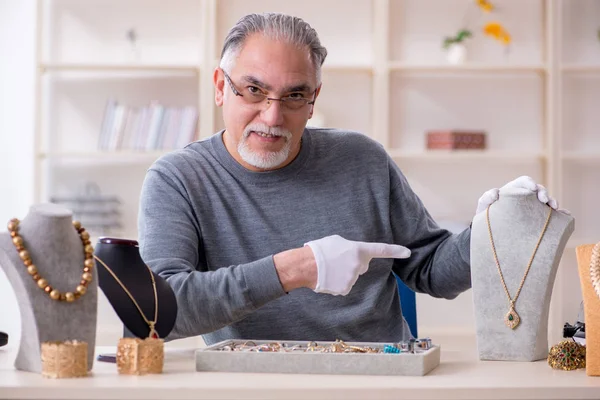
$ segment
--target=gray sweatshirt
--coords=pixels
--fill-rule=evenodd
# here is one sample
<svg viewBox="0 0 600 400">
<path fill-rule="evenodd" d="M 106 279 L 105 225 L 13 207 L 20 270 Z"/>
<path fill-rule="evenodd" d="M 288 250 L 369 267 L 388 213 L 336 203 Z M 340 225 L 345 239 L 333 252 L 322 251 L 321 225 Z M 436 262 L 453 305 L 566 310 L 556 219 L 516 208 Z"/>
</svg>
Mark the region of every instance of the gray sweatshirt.
<svg viewBox="0 0 600 400">
<path fill-rule="evenodd" d="M 394 272 L 413 290 L 444 298 L 453 298 L 470 287 L 469 247 L 470 230 L 454 235 L 437 225 L 382 146 L 362 134 L 337 130 L 308 128 L 304 130 L 301 150 L 295 160 L 284 168 L 267 172 L 251 172 L 235 161 L 224 146 L 221 132 L 163 156 L 147 172 L 140 199 L 139 238 L 141 255 L 150 268 L 169 282 L 177 296 L 178 312 L 175 326 L 167 340 L 202 335 L 208 345 L 225 339 L 290 340 L 396 342 L 412 337 L 402 314 Z M 274 268 L 273 255 L 282 251 L 303 246 L 305 242 L 336 234 L 350 240 L 401 244 L 412 251 L 410 259 L 374 259 L 346 297 L 321 294 L 304 287 L 285 293 Z"/>
</svg>

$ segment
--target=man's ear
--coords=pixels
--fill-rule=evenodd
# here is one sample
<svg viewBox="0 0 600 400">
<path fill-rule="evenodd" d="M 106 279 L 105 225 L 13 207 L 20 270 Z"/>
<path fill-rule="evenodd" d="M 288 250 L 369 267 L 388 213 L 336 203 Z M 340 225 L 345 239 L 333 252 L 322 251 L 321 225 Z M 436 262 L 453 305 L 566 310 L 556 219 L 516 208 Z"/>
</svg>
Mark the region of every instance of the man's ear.
<svg viewBox="0 0 600 400">
<path fill-rule="evenodd" d="M 223 105 L 224 89 L 224 84 L 225 84 L 223 71 L 219 68 L 215 68 L 213 75 L 213 81 L 215 88 L 215 102 L 218 107 L 220 107 Z"/>
<path fill-rule="evenodd" d="M 314 98 L 314 102 L 310 109 L 309 115 L 308 119 L 312 118 L 314 110 L 314 103 L 316 103 L 316 99 L 317 99 L 321 89 L 322 85 L 322 82 L 317 88 L 315 92 Z"/>
</svg>

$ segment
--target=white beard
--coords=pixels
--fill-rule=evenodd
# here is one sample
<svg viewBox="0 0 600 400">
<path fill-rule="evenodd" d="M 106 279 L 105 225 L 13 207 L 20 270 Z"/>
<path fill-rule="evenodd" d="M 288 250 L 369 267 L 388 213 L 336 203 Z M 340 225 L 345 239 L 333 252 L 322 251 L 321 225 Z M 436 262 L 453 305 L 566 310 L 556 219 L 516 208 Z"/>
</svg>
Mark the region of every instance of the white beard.
<svg viewBox="0 0 600 400">
<path fill-rule="evenodd" d="M 254 167 L 261 169 L 273 169 L 284 163 L 288 158 L 291 148 L 291 142 L 292 134 L 287 130 L 277 127 L 269 127 L 263 124 L 252 124 L 247 126 L 237 147 L 238 152 L 243 161 Z M 247 139 L 252 131 L 275 135 L 282 136 L 285 141 L 283 148 L 276 152 L 255 152 L 249 147 Z"/>
</svg>

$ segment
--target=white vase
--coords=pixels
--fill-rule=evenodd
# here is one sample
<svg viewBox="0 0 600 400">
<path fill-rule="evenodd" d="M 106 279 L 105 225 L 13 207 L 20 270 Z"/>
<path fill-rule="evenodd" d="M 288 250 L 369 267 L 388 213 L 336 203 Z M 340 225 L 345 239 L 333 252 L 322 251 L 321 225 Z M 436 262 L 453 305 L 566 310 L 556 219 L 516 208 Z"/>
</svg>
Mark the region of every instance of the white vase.
<svg viewBox="0 0 600 400">
<path fill-rule="evenodd" d="M 450 45 L 447 51 L 446 57 L 449 64 L 456 65 L 463 64 L 466 59 L 466 46 L 460 43 L 455 43 Z"/>
</svg>

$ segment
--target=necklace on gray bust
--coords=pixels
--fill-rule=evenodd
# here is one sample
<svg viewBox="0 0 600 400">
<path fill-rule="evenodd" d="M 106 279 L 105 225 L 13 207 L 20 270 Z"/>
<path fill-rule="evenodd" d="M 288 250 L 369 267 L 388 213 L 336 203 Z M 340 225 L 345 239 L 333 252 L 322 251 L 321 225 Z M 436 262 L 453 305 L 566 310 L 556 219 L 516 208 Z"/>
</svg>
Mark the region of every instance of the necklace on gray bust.
<svg viewBox="0 0 600 400">
<path fill-rule="evenodd" d="M 505 323 L 509 328 L 514 329 L 519 325 L 521 319 L 515 309 L 516 302 L 520 294 L 536 254 L 545 233 L 549 224 L 552 212 L 552 208 L 548 206 L 549 210 L 544 226 L 535 247 L 527 266 L 524 275 L 516 292 L 514 298 L 511 297 L 508 289 L 500 266 L 492 234 L 489 213 L 490 205 L 486 210 L 486 215 L 488 231 L 493 255 L 504 291 L 509 301 L 509 310 L 504 319 Z"/>
</svg>

